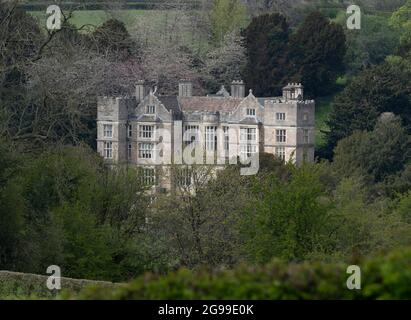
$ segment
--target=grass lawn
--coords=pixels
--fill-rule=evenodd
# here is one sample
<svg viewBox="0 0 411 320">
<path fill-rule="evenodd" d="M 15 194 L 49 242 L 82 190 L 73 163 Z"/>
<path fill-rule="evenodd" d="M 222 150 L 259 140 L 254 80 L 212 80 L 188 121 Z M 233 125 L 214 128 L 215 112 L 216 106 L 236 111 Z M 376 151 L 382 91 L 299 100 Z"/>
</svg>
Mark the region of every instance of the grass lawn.
<svg viewBox="0 0 411 320">
<path fill-rule="evenodd" d="M 165 11 L 155 10 L 120 10 L 113 12 L 109 12 L 102 10 L 82 10 L 78 11 L 74 11 L 73 16 L 70 21 L 77 27 L 89 24 L 98 27 L 106 21 L 112 18 L 115 18 L 125 23 L 126 27 L 129 29 L 136 23 L 138 19 L 144 17 L 144 19 L 150 18 L 154 19 L 158 19 L 160 22 L 165 16 Z M 45 26 L 46 24 L 46 11 L 27 11 L 31 14 L 38 20 L 40 25 Z"/>
</svg>

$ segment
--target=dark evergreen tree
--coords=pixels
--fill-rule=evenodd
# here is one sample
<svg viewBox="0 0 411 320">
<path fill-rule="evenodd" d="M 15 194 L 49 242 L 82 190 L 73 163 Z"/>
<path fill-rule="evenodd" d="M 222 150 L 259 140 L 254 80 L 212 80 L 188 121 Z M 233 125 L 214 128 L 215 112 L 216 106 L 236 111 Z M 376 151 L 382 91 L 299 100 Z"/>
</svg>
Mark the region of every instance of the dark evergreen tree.
<svg viewBox="0 0 411 320">
<path fill-rule="evenodd" d="M 284 83 L 284 76 L 286 75 L 287 49 L 289 38 L 289 27 L 285 18 L 277 13 L 272 14 L 267 14 L 255 17 L 243 33 L 247 56 L 247 62 L 243 73 L 243 77 L 247 85 L 254 90 L 254 94 L 260 96 L 272 96 L 277 95 L 281 92 L 281 88 Z"/>
<path fill-rule="evenodd" d="M 331 22 L 319 12 L 314 12 L 309 14 L 290 41 L 290 58 L 292 62 L 292 67 L 295 71 L 295 78 L 304 84 L 306 95 L 310 97 L 316 97 L 328 94 L 334 89 L 336 80 L 344 71 L 344 64 L 343 62 L 346 51 L 346 41 L 343 29 L 341 26 Z"/>
</svg>

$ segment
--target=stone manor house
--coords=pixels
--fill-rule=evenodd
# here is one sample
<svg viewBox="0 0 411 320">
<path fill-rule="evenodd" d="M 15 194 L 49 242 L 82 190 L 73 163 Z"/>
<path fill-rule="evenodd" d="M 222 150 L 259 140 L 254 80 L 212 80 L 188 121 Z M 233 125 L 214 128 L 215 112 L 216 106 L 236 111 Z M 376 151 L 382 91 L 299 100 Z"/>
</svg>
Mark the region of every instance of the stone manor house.
<svg viewBox="0 0 411 320">
<path fill-rule="evenodd" d="M 182 156 L 186 146 L 190 148 L 188 154 L 199 159 L 211 155 L 217 165 L 222 166 L 229 163 L 230 159 L 241 157 L 250 157 L 261 152 L 271 153 L 285 161 L 292 161 L 299 164 L 305 161 L 314 161 L 315 125 L 315 102 L 311 100 L 304 100 L 303 87 L 300 83 L 292 83 L 283 88 L 282 97 L 257 98 L 253 94 L 251 89 L 246 96 L 245 85 L 242 81 L 232 81 L 230 93 L 222 86 L 220 91 L 215 94 L 204 96 L 193 96 L 193 84 L 189 81 L 180 81 L 179 86 L 179 94 L 175 96 L 163 96 L 158 94 L 156 88 L 152 89 L 143 81 L 139 81 L 136 85 L 134 97 L 99 97 L 98 102 L 97 127 L 97 150 L 108 163 L 132 165 L 141 168 L 145 182 L 166 188 L 170 187 L 170 179 L 162 178 L 158 181 L 158 172 L 172 164 L 183 164 L 186 169 L 194 162 L 186 162 Z M 191 178 L 185 178 L 187 185 Z"/>
</svg>

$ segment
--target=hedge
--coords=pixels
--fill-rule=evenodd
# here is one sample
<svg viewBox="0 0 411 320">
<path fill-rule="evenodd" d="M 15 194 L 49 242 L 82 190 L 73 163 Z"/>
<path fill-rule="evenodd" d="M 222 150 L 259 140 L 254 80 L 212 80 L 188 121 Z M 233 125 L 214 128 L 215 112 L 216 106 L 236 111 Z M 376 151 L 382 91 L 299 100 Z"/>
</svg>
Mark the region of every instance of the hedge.
<svg viewBox="0 0 411 320">
<path fill-rule="evenodd" d="M 104 288 L 97 286 L 87 288 L 78 295 L 70 298 L 81 299 L 227 299 L 391 299 L 411 299 L 411 248 L 405 248 L 364 259 L 357 263 L 361 269 L 361 290 L 347 290 L 346 281 L 350 275 L 346 273 L 348 265 L 344 264 L 328 264 L 317 262 L 313 263 L 291 264 L 276 261 L 264 266 L 239 266 L 231 270 L 216 271 L 200 270 L 194 272 L 184 269 L 163 276 L 152 274 L 147 274 L 128 284 L 113 288 Z"/>
</svg>

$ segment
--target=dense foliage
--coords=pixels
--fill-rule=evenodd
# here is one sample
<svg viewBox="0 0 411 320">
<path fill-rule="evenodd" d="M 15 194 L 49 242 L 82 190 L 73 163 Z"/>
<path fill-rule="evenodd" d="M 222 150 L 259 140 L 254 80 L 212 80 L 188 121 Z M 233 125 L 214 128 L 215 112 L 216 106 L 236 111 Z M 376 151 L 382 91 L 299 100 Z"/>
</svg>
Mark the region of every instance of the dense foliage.
<svg viewBox="0 0 411 320">
<path fill-rule="evenodd" d="M 48 265 L 59 264 L 65 277 L 126 281 L 148 271 L 160 274 L 182 269 L 163 278 L 151 274 L 147 283 L 144 277 L 120 291 L 86 293 L 84 297 L 147 298 L 229 297 L 234 298 L 340 298 L 352 296 L 342 286 L 343 269 L 340 263 L 411 244 L 411 166 L 410 162 L 411 90 L 409 0 L 378 5 L 371 0 L 362 1 L 372 10 L 395 10 L 391 16 L 367 11 L 363 33 L 345 29 L 339 6 L 325 12 L 318 3 L 309 10 L 297 0 L 285 7 L 278 1 L 249 1 L 246 6 L 235 0 L 202 1 L 198 10 L 187 9 L 182 1 L 167 9 L 161 21 L 147 13 L 130 27 L 114 14 L 101 25 L 75 26 L 69 12 L 65 15 L 61 30 L 48 32 L 40 28 L 34 18 L 10 2 L 0 4 L 0 220 L 0 269 L 44 274 Z M 326 94 L 332 102 L 325 145 L 319 154 L 328 159 L 297 167 L 267 154 L 260 154 L 260 172 L 254 177 L 241 176 L 238 167 L 232 166 L 214 173 L 209 167 L 193 166 L 189 170 L 193 182 L 191 186 L 178 185 L 169 193 L 150 196 L 137 171 L 128 167 L 111 170 L 95 152 L 95 124 L 97 95 L 132 95 L 136 79 L 148 79 L 159 88 L 159 94 L 174 94 L 181 78 L 194 80 L 196 91 L 204 93 L 241 76 L 258 97 L 278 95 L 286 82 L 304 82 L 306 96 L 315 98 Z M 408 282 L 409 249 L 393 252 L 386 263 L 379 257 L 367 259 L 363 266 L 370 284 L 357 297 L 364 298 L 409 297 Z M 318 286 L 313 286 L 303 277 L 288 276 L 296 272 L 306 275 Z M 177 181 L 181 168 L 169 168 Z M 233 271 L 205 272 L 204 268 Z M 255 267 L 235 267 L 243 263 Z"/>
<path fill-rule="evenodd" d="M 148 274 L 127 285 L 111 290 L 96 287 L 86 289 L 76 298 L 85 299 L 214 299 L 262 299 L 266 300 L 277 299 L 409 299 L 411 295 L 411 251 L 408 247 L 357 261 L 355 262 L 362 267 L 362 283 L 361 290 L 347 290 L 346 283 L 348 276 L 346 272 L 348 264 L 339 263 L 335 264 L 318 263 L 286 264 L 279 261 L 274 261 L 268 264 L 259 266 L 239 266 L 231 270 L 222 270 L 218 271 L 202 270 L 194 272 L 184 269 L 166 276 Z"/>
</svg>

